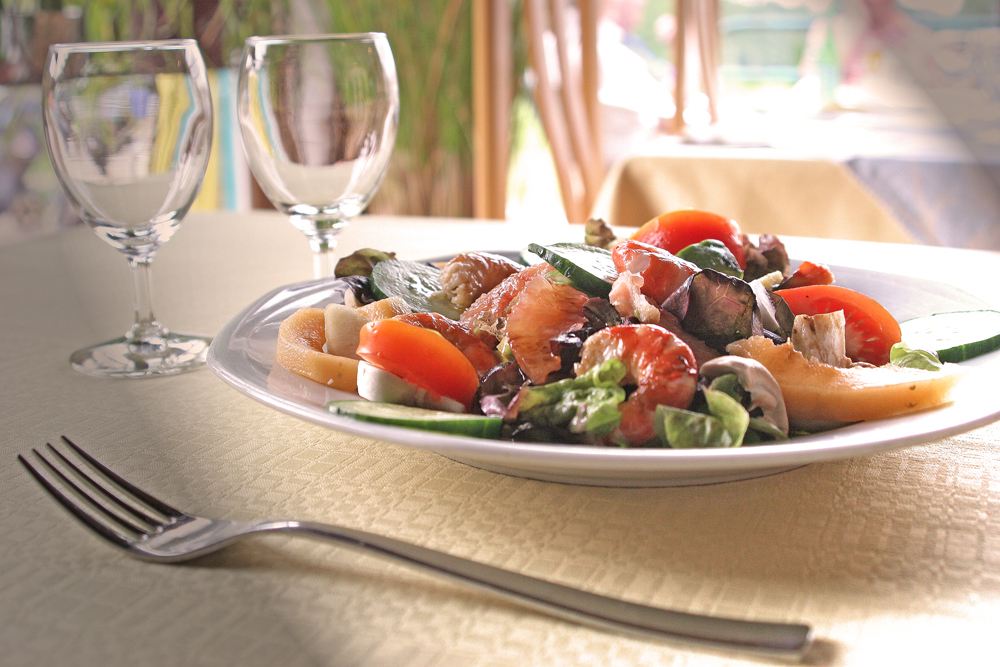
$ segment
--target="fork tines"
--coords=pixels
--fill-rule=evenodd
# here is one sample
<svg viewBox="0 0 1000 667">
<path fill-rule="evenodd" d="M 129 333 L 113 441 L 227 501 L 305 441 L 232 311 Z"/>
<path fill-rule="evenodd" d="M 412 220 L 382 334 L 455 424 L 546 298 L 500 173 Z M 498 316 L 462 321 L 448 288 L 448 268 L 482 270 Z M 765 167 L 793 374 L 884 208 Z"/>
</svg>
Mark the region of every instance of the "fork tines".
<svg viewBox="0 0 1000 667">
<path fill-rule="evenodd" d="M 106 538 L 120 545 L 125 545 L 143 535 L 150 535 L 184 513 L 147 494 L 119 476 L 84 451 L 63 435 L 62 439 L 68 449 L 66 454 L 47 442 L 44 453 L 36 449 L 32 450 L 32 460 L 18 454 L 19 461 L 52 496 L 74 515 Z"/>
</svg>

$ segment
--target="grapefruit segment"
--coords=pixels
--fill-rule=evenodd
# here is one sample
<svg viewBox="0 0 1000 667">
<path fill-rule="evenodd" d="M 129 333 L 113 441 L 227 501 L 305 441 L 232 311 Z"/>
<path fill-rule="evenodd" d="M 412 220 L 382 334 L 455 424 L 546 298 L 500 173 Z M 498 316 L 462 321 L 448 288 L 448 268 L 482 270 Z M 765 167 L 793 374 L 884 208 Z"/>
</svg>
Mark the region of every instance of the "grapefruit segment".
<svg viewBox="0 0 1000 667">
<path fill-rule="evenodd" d="M 506 320 L 505 332 L 513 354 L 519 365 L 531 382 L 535 384 L 543 384 L 549 374 L 560 369 L 562 364 L 561 359 L 552 352 L 551 341 L 558 336 L 582 327 L 587 321 L 582 309 L 590 297 L 567 284 L 552 282 L 543 275 L 538 275 L 527 283 L 510 310 Z"/>
</svg>

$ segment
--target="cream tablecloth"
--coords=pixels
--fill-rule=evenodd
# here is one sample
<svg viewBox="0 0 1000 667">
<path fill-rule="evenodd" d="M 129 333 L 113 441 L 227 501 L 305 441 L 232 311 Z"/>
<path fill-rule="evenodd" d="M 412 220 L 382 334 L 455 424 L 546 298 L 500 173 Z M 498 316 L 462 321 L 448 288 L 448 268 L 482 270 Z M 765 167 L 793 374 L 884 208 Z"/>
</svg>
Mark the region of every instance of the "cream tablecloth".
<svg viewBox="0 0 1000 667">
<path fill-rule="evenodd" d="M 549 618 L 476 591 L 333 545 L 274 536 L 244 544 L 180 567 L 130 560 L 79 528 L 17 465 L 14 456 L 66 433 L 124 474 L 182 508 L 226 518 L 285 516 L 344 523 L 546 578 L 629 599 L 692 611 L 811 623 L 819 640 L 808 664 L 852 666 L 986 664 L 997 661 L 995 635 L 1000 613 L 1000 426 L 991 426 L 945 440 L 854 460 L 816 464 L 765 478 L 708 486 L 633 489 L 573 486 L 528 480 L 481 471 L 423 451 L 333 432 L 280 414 L 234 391 L 207 369 L 171 378 L 137 381 L 93 379 L 71 371 L 66 358 L 77 347 L 122 334 L 130 315 L 125 262 L 87 229 L 0 248 L 0 418 L 0 664 L 11 666 L 417 666 L 760 665 L 763 660 L 618 637 Z M 192 215 L 155 261 L 156 312 L 175 330 L 213 333 L 248 303 L 276 286 L 309 278 L 310 260 L 304 239 L 275 213 Z M 344 250 L 372 244 L 413 258 L 464 249 L 514 247 L 544 236 L 578 238 L 580 229 L 529 230 L 512 224 L 371 217 L 344 232 Z M 999 304 L 997 283 L 982 276 L 1000 267 L 998 255 L 905 246 L 788 240 L 793 255 L 947 279 Z"/>
</svg>

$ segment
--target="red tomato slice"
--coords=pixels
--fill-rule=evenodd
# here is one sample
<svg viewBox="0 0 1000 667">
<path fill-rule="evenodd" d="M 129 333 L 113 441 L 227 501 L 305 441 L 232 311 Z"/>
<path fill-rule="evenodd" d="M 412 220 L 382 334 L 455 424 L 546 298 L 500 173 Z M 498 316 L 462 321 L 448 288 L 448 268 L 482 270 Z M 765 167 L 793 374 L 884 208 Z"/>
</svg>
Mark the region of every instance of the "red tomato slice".
<svg viewBox="0 0 1000 667">
<path fill-rule="evenodd" d="M 692 209 L 682 209 L 663 214 L 642 225 L 630 238 L 664 249 L 675 254 L 687 247 L 707 239 L 714 239 L 722 242 L 732 252 L 741 268 L 746 268 L 746 263 L 742 231 L 737 222 L 716 214 Z"/>
<path fill-rule="evenodd" d="M 393 319 L 371 321 L 362 328 L 357 353 L 361 358 L 375 366 L 434 393 L 454 399 L 468 408 L 471 404 L 479 385 L 478 375 L 472 364 L 460 350 L 436 331 Z"/>
<path fill-rule="evenodd" d="M 901 341 L 901 331 L 898 323 L 886 309 L 873 299 L 859 292 L 837 285 L 815 285 L 782 290 L 775 292 L 785 300 L 793 314 L 812 315 L 844 311 L 845 319 L 846 354 L 852 361 L 883 365 L 889 362 L 889 351 L 892 345 Z"/>
</svg>

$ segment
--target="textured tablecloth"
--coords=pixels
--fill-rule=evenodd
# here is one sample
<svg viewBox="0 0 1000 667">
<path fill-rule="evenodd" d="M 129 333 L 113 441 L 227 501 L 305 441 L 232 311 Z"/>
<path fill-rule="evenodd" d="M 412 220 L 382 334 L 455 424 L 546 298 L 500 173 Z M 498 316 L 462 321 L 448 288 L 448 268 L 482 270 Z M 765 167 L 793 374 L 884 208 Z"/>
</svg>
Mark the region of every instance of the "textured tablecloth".
<svg viewBox="0 0 1000 667">
<path fill-rule="evenodd" d="M 285 416 L 234 391 L 206 369 L 170 378 L 134 381 L 93 379 L 72 371 L 66 359 L 73 349 L 122 334 L 131 321 L 125 261 L 87 229 L 0 249 L 0 665 L 13 666 L 446 666 L 760 665 L 770 661 L 625 638 L 559 621 L 457 584 L 330 544 L 280 537 L 264 537 L 183 566 L 152 565 L 122 556 L 78 526 L 16 465 L 15 456 L 65 433 L 125 475 L 181 508 L 226 519 L 285 516 L 342 523 L 599 592 L 691 611 L 811 623 L 819 640 L 807 664 L 864 666 L 996 664 L 1000 595 L 1000 427 L 991 426 L 945 440 L 844 462 L 816 464 L 765 478 L 707 486 L 638 489 L 573 486 L 509 477 L 474 469 L 427 452 L 341 434 Z M 179 331 L 214 333 L 245 305 L 276 286 L 309 278 L 310 260 L 305 240 L 275 213 L 191 215 L 154 262 L 155 309 L 162 322 Z M 343 233 L 343 250 L 373 244 L 413 258 L 471 248 L 508 248 L 549 234 L 577 239 L 579 229 L 528 230 L 509 224 L 369 218 Z M 795 255 L 949 280 L 999 304 L 997 281 L 981 279 L 1000 266 L 997 255 L 908 246 L 788 240 Z"/>
</svg>

